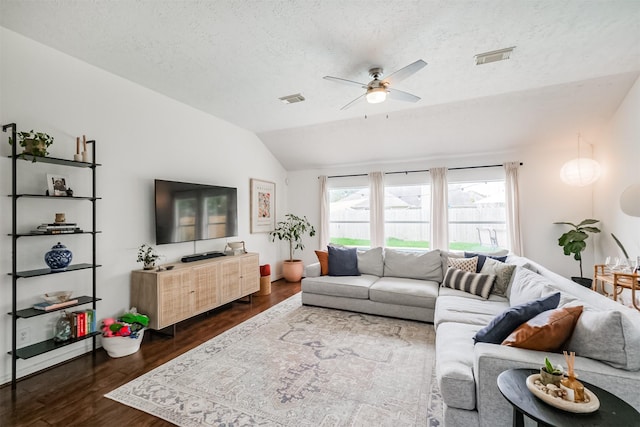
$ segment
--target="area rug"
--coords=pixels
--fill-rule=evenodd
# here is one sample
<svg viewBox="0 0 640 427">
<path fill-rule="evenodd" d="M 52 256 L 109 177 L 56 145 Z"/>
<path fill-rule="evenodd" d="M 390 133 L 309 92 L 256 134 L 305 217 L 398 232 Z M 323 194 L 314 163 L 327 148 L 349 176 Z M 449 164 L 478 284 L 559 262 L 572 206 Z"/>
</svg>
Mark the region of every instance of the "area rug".
<svg viewBox="0 0 640 427">
<path fill-rule="evenodd" d="M 330 309 L 303 306 L 298 294 L 163 365 L 107 394 L 109 398 L 181 426 L 442 426 L 442 404 L 434 379 L 435 333 L 432 325 Z"/>
</svg>

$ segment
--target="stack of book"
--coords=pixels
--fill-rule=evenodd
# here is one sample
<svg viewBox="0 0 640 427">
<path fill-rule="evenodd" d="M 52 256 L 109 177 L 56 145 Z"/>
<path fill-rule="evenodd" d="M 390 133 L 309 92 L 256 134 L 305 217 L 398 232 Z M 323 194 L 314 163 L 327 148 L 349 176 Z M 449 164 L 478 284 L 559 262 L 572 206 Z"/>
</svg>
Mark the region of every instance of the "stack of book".
<svg viewBox="0 0 640 427">
<path fill-rule="evenodd" d="M 75 311 L 67 314 L 71 322 L 72 328 L 72 338 L 79 338 L 85 336 L 89 334 L 97 331 L 96 316 L 95 310 L 91 309 L 80 311 Z"/>
<path fill-rule="evenodd" d="M 57 234 L 80 233 L 84 231 L 78 227 L 76 223 L 44 223 L 36 228 L 38 229 L 32 231 L 33 233 L 38 234 Z"/>
<path fill-rule="evenodd" d="M 47 311 L 55 310 L 61 308 L 77 304 L 78 303 L 78 299 L 73 298 L 67 301 L 59 302 L 47 302 L 47 301 L 34 304 L 33 308 L 38 310 Z"/>
</svg>

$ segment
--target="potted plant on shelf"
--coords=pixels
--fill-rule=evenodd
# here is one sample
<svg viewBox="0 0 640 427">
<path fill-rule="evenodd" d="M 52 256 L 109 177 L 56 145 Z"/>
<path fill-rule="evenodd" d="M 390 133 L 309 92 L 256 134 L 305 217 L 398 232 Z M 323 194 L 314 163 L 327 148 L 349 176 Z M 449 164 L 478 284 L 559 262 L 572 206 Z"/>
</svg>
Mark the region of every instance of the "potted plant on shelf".
<svg viewBox="0 0 640 427">
<path fill-rule="evenodd" d="M 54 138 L 45 133 L 39 132 L 35 132 L 32 130 L 28 132 L 17 132 L 18 144 L 23 147 L 23 151 L 20 155 L 21 158 L 29 154 L 34 156 L 32 161 L 35 162 L 37 157 L 45 157 L 49 154 L 47 148 L 53 144 Z M 8 144 L 13 145 L 13 140 L 10 136 Z"/>
<path fill-rule="evenodd" d="M 138 248 L 138 253 L 137 262 L 142 262 L 145 270 L 151 270 L 155 268 L 155 263 L 158 258 L 160 258 L 160 255 L 156 253 L 154 248 L 149 245 L 143 244 Z"/>
<path fill-rule="evenodd" d="M 269 233 L 273 242 L 277 237 L 280 241 L 285 240 L 289 242 L 289 259 L 283 262 L 283 274 L 286 281 L 291 282 L 296 282 L 301 280 L 304 268 L 303 262 L 293 258 L 295 248 L 296 249 L 304 250 L 303 240 L 303 236 L 308 233 L 310 237 L 315 236 L 315 229 L 309 222 L 306 216 L 301 217 L 291 214 L 287 214 L 284 221 L 278 222 L 275 229 Z"/>
<path fill-rule="evenodd" d="M 561 380 L 562 380 L 564 372 L 562 366 L 558 365 L 554 367 L 550 361 L 546 356 L 544 361 L 545 365 L 540 369 L 540 379 L 543 384 L 546 385 L 550 383 L 554 384 L 557 386 L 559 386 Z"/>
<path fill-rule="evenodd" d="M 598 223 L 600 220 L 590 219 L 585 219 L 577 225 L 569 222 L 555 222 L 554 224 L 570 225 L 573 229 L 561 235 L 558 241 L 559 246 L 563 247 L 564 254 L 568 256 L 573 254 L 575 260 L 579 261 L 580 277 L 570 277 L 573 281 L 586 287 L 591 287 L 592 279 L 583 277 L 582 258 L 581 253 L 586 249 L 586 239 L 590 236 L 586 233 L 599 233 L 600 229 L 591 225 Z"/>
<path fill-rule="evenodd" d="M 148 316 L 138 313 L 136 308 L 131 308 L 129 311 L 116 319 L 112 318 L 107 318 L 102 321 L 102 345 L 109 355 L 114 358 L 126 356 L 134 353 L 138 351 L 140 347 L 144 333 L 144 328 L 148 326 L 149 322 Z"/>
</svg>

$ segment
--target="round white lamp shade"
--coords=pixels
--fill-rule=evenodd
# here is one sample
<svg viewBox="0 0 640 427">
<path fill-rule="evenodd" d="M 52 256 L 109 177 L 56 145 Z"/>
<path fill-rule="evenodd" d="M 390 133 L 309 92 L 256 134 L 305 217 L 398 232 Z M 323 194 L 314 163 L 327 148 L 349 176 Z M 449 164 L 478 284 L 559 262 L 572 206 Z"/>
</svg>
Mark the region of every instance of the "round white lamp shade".
<svg viewBox="0 0 640 427">
<path fill-rule="evenodd" d="M 594 160 L 587 158 L 578 158 L 565 163 L 560 170 L 560 176 L 563 182 L 572 186 L 586 186 L 595 182 L 600 177 L 600 165 Z"/>
</svg>

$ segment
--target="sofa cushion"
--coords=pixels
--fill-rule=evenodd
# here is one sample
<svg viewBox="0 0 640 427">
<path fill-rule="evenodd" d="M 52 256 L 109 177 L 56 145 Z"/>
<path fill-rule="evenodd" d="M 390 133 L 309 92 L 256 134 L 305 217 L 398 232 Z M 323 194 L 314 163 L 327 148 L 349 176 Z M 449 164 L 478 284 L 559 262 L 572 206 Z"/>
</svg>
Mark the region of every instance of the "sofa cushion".
<svg viewBox="0 0 640 427">
<path fill-rule="evenodd" d="M 634 325 L 628 317 L 619 311 L 611 310 L 600 311 L 586 306 L 567 344 L 567 349 L 575 351 L 576 355 L 601 361 L 617 368 L 634 371 L 640 370 L 640 328 Z"/>
<path fill-rule="evenodd" d="M 506 255 L 502 256 L 489 255 L 485 254 L 465 252 L 464 253 L 465 258 L 470 258 L 477 257 L 478 259 L 477 268 L 476 272 L 481 272 L 482 269 L 485 263 L 486 259 L 492 259 L 504 263 L 508 257 Z"/>
<path fill-rule="evenodd" d="M 369 299 L 369 288 L 378 278 L 377 276 L 367 275 L 359 276 L 331 276 L 309 277 L 305 278 L 302 282 L 301 288 L 303 292 L 325 295 L 350 298 L 365 299 Z"/>
<path fill-rule="evenodd" d="M 541 297 L 545 288 L 545 285 L 550 284 L 550 281 L 544 277 L 525 268 L 521 267 L 517 267 L 515 271 L 513 279 L 507 290 L 507 296 L 512 306 L 518 305 L 537 299 Z"/>
<path fill-rule="evenodd" d="M 475 325 L 448 322 L 440 325 L 436 334 L 436 376 L 444 402 L 447 406 L 461 409 L 472 410 L 476 408 L 476 390 L 475 377 L 473 372 L 474 356 L 473 342 L 472 338 L 479 328 Z"/>
<path fill-rule="evenodd" d="M 495 275 L 487 275 L 465 271 L 450 267 L 447 271 L 442 284 L 447 287 L 460 290 L 481 296 L 485 299 L 488 299 L 490 293 L 495 279 Z"/>
<path fill-rule="evenodd" d="M 328 263 L 328 251 L 322 251 L 316 250 L 315 253 L 318 259 L 321 269 L 321 275 L 328 275 L 329 270 Z"/>
<path fill-rule="evenodd" d="M 516 269 L 516 265 L 509 265 L 499 261 L 489 258 L 487 258 L 483 264 L 483 266 L 480 272 L 483 274 L 491 274 L 496 276 L 492 293 L 502 296 L 506 296 L 506 292 L 512 278 L 514 270 Z"/>
<path fill-rule="evenodd" d="M 508 301 L 503 298 L 499 301 L 485 300 L 479 297 L 473 298 L 468 297 L 470 294 L 459 291 L 454 291 L 466 296 L 447 295 L 443 295 L 444 290 L 451 290 L 448 288 L 440 288 L 440 293 L 436 302 L 436 309 L 434 317 L 434 325 L 437 329 L 440 324 L 446 322 L 466 323 L 482 327 L 486 325 L 499 314 L 509 307 Z"/>
<path fill-rule="evenodd" d="M 386 277 L 395 277 L 434 281 L 439 283 L 442 282 L 443 276 L 440 254 L 440 250 L 435 250 L 424 252 L 418 252 L 402 251 L 391 249 L 385 249 L 384 254 L 384 266 L 383 275 Z"/>
<path fill-rule="evenodd" d="M 369 298 L 373 301 L 384 303 L 431 308 L 435 308 L 439 285 L 437 282 L 403 278 L 382 277 L 378 280 L 370 287 L 369 294 Z"/>
<path fill-rule="evenodd" d="M 356 276 L 360 275 L 357 262 L 357 252 L 356 248 L 337 247 L 329 245 L 328 248 L 328 261 L 329 263 L 328 268 L 329 276 Z"/>
<path fill-rule="evenodd" d="M 560 298 L 560 292 L 556 293 L 545 297 L 516 306 L 511 307 L 501 313 L 496 317 L 485 327 L 478 332 L 474 338 L 475 342 L 484 342 L 496 344 L 502 343 L 517 327 L 545 311 L 557 308 Z"/>
<path fill-rule="evenodd" d="M 478 257 L 474 257 L 470 258 L 448 258 L 448 267 L 449 267 L 461 270 L 475 273 L 477 271 Z"/>
<path fill-rule="evenodd" d="M 570 337 L 583 310 L 583 306 L 576 306 L 574 307 L 563 307 L 543 312 L 517 328 L 501 343 L 503 345 L 533 350 L 553 352 L 558 351 L 565 341 Z"/>
<path fill-rule="evenodd" d="M 383 250 L 381 247 L 376 247 L 365 251 L 361 250 L 357 250 L 357 266 L 360 273 L 365 274 L 375 275 L 380 277 L 383 276 L 383 269 L 384 265 Z"/>
</svg>

